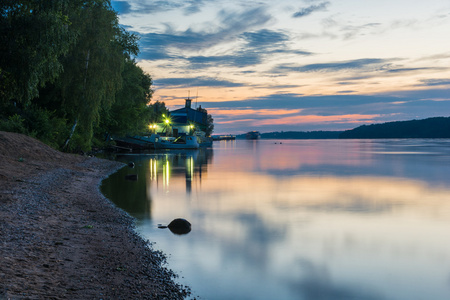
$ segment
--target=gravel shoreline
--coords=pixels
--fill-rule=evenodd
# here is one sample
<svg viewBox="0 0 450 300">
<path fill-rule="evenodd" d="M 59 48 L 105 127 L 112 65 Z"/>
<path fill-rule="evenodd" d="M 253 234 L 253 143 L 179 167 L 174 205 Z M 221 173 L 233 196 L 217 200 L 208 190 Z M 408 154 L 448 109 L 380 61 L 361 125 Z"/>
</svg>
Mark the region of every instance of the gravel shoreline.
<svg viewBox="0 0 450 300">
<path fill-rule="evenodd" d="M 99 187 L 102 180 L 123 166 L 121 163 L 101 159 L 67 155 L 55 151 L 55 155 L 62 155 L 63 160 L 45 155 L 45 160 L 41 157 L 17 158 L 21 153 L 7 153 L 0 148 L 0 299 L 185 299 L 190 293 L 189 288 L 180 285 L 175 282 L 176 275 L 165 267 L 165 257 L 163 253 L 152 250 L 151 245 L 136 233 L 133 218 L 115 206 L 101 194 Z M 0 133 L 0 147 L 2 141 L 7 133 Z M 27 143 L 38 141 L 22 137 Z M 9 137 L 8 142 L 18 137 Z"/>
</svg>

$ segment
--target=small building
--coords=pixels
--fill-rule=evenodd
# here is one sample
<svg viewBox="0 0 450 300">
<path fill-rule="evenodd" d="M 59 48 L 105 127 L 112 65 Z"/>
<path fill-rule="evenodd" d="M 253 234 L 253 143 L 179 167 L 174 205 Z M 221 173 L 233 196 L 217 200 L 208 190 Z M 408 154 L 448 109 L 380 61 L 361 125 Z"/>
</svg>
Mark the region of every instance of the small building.
<svg viewBox="0 0 450 300">
<path fill-rule="evenodd" d="M 196 131 L 205 131 L 207 126 L 207 115 L 206 111 L 200 107 L 196 109 L 191 108 L 192 100 L 188 98 L 185 101 L 185 105 L 184 107 L 170 112 L 168 117 L 165 121 L 165 123 L 159 124 L 155 127 L 157 133 L 161 134 L 170 135 L 176 137 L 180 135 L 192 135 Z"/>
</svg>

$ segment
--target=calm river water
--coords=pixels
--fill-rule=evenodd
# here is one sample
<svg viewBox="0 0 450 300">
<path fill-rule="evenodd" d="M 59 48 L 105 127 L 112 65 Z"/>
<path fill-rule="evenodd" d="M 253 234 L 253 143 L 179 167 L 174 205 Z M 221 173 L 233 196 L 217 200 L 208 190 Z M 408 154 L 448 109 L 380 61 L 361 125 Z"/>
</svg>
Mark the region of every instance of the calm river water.
<svg viewBox="0 0 450 300">
<path fill-rule="evenodd" d="M 138 230 L 143 237 L 155 243 L 153 247 L 168 254 L 168 267 L 180 275 L 178 282 L 190 286 L 196 299 L 296 299 L 319 300 L 364 299 L 377 300 L 450 299 L 450 140 L 415 140 L 243 140 L 214 142 L 213 149 L 190 151 L 175 151 L 119 156 L 118 160 L 135 162 L 135 168 L 126 167 L 103 182 L 102 190 L 109 199 L 138 219 Z M 167 224 L 178 216 L 192 222 L 192 231 L 185 235 L 176 235 L 167 229 L 158 229 L 157 224 Z M 138 174 L 138 181 L 123 180 L 126 174 Z"/>
</svg>

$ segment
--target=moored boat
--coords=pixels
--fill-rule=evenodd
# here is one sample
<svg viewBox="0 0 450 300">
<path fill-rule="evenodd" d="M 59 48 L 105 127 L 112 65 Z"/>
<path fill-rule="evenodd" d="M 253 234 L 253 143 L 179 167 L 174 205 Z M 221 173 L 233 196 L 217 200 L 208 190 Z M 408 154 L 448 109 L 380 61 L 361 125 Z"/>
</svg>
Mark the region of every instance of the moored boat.
<svg viewBox="0 0 450 300">
<path fill-rule="evenodd" d="M 154 141 L 150 137 L 146 136 L 127 136 L 123 137 L 110 137 L 110 140 L 115 142 L 115 145 L 111 147 L 118 149 L 132 151 L 137 150 L 142 150 L 153 149 L 155 148 Z"/>
<path fill-rule="evenodd" d="M 260 132 L 258 131 L 252 131 L 247 133 L 246 134 L 246 139 L 255 140 L 260 138 Z"/>
<path fill-rule="evenodd" d="M 155 147 L 158 149 L 197 149 L 199 148 L 199 144 L 197 140 L 197 137 L 188 135 L 183 135 L 173 140 L 171 139 L 165 139 L 160 137 L 155 139 Z"/>
<path fill-rule="evenodd" d="M 199 147 L 205 148 L 206 147 L 212 147 L 213 141 L 214 140 L 210 137 L 206 137 L 205 132 L 201 131 L 195 131 L 194 134 L 195 137 L 197 137 L 197 140 L 199 144 Z"/>
</svg>

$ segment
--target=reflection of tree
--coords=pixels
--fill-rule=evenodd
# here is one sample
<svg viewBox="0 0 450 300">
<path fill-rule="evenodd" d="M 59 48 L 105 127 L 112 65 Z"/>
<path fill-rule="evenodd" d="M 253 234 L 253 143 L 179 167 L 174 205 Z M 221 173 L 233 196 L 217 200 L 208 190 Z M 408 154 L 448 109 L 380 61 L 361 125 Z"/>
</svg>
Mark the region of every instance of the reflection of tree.
<svg viewBox="0 0 450 300">
<path fill-rule="evenodd" d="M 118 206 L 137 218 L 151 216 L 151 202 L 152 200 L 150 196 L 146 191 L 146 170 L 138 165 L 134 168 L 125 167 L 105 180 L 102 185 L 102 192 L 112 201 Z M 137 181 L 132 181 L 126 180 L 125 176 L 130 174 L 137 174 Z"/>
<path fill-rule="evenodd" d="M 150 185 L 155 182 L 157 186 L 161 183 L 168 188 L 170 180 L 177 177 L 182 178 L 184 177 L 186 182 L 186 190 L 189 194 L 192 189 L 192 183 L 195 179 L 201 181 L 202 177 L 207 171 L 207 165 L 211 163 L 213 155 L 212 149 L 200 149 L 198 150 L 186 150 L 158 152 L 153 155 L 128 156 L 116 157 L 117 160 L 125 162 L 133 161 L 135 164 L 135 168 L 125 167 L 105 180 L 102 185 L 102 192 L 119 207 L 123 209 L 139 219 L 142 218 L 151 218 L 151 200 Z M 137 175 L 137 181 L 132 181 L 126 180 L 125 176 L 131 174 Z"/>
<path fill-rule="evenodd" d="M 199 154 L 198 160 L 196 165 L 199 178 L 201 183 L 202 174 L 207 172 L 207 168 L 208 164 L 211 164 L 213 156 L 213 150 L 210 148 L 202 148 L 204 149 L 200 149 Z"/>
</svg>

